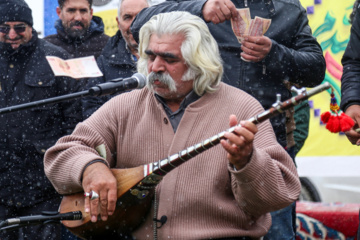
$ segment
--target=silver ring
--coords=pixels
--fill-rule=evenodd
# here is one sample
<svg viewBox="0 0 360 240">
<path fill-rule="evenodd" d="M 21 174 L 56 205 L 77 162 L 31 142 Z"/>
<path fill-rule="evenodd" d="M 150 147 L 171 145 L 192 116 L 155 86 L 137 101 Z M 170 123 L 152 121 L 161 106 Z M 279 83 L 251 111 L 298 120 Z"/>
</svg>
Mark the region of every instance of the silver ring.
<svg viewBox="0 0 360 240">
<path fill-rule="evenodd" d="M 97 194 L 95 191 L 90 191 L 92 192 L 87 193 L 89 192 L 85 192 L 84 195 L 86 197 L 90 197 L 90 200 L 93 200 L 99 198 L 98 192 Z"/>
</svg>

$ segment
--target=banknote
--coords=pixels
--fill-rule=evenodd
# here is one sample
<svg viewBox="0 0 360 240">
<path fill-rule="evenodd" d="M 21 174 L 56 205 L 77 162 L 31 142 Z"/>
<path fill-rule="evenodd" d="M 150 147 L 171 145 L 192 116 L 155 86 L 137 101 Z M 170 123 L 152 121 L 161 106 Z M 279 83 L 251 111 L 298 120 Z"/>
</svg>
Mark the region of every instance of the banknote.
<svg viewBox="0 0 360 240">
<path fill-rule="evenodd" d="M 103 75 L 98 66 L 94 57 L 94 56 L 85 57 L 72 59 L 64 60 L 58 57 L 52 56 L 46 56 L 47 60 L 48 61 L 55 76 L 66 76 L 77 79 L 77 78 L 98 77 Z"/>
<path fill-rule="evenodd" d="M 231 21 L 232 28 L 239 42 L 241 42 L 244 36 L 248 34 L 249 29 L 251 21 L 250 9 L 248 8 L 240 8 L 242 9 L 237 9 L 238 15 L 237 21 L 232 18 Z"/>
<path fill-rule="evenodd" d="M 240 9 L 237 9 L 238 15 L 238 16 L 237 20 L 231 19 L 232 28 L 235 35 L 240 43 L 241 43 L 244 37 L 247 36 L 260 36 L 264 35 L 269 28 L 271 24 L 271 19 L 262 18 L 257 16 L 256 15 L 254 19 L 251 19 L 250 9 L 248 8 L 244 8 Z"/>
<path fill-rule="evenodd" d="M 248 35 L 251 36 L 260 36 L 264 35 L 270 26 L 271 22 L 271 19 L 267 19 L 256 16 L 255 19 L 252 20 L 250 24 Z"/>
</svg>

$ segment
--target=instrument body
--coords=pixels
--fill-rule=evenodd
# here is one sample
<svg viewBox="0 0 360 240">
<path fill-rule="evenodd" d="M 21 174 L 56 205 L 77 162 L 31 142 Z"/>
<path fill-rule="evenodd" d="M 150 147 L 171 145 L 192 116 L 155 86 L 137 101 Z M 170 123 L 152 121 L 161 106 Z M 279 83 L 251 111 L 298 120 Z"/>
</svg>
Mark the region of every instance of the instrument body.
<svg viewBox="0 0 360 240">
<path fill-rule="evenodd" d="M 111 169 L 117 181 L 117 203 L 115 211 L 113 215 L 109 216 L 108 220 L 104 222 L 100 219 L 95 224 L 90 221 L 91 216 L 84 212 L 84 194 L 80 193 L 72 195 L 64 196 L 60 206 L 60 213 L 64 213 L 72 211 L 81 211 L 83 215 L 83 220 L 67 221 L 62 222 L 71 232 L 80 237 L 87 239 L 116 239 L 127 234 L 129 234 L 141 224 L 145 218 L 150 208 L 156 185 L 158 184 L 167 173 L 206 150 L 220 143 L 220 139 L 225 139 L 223 135 L 227 132 L 234 132 L 235 127 L 232 127 L 199 143 L 159 161 L 136 167 L 127 169 Z M 307 92 L 305 90 L 297 96 L 283 102 L 278 101 L 269 109 L 258 115 L 247 120 L 255 124 L 260 123 L 292 107 L 314 95 L 329 88 L 331 84 L 325 83 Z"/>
</svg>

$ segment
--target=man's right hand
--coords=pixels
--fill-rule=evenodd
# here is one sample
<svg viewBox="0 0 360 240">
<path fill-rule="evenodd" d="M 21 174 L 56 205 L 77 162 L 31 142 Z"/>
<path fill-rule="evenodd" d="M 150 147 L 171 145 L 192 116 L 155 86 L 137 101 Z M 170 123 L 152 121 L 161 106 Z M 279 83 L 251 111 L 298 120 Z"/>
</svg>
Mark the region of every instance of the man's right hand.
<svg viewBox="0 0 360 240">
<path fill-rule="evenodd" d="M 117 199 L 117 184 L 116 180 L 114 176 L 108 167 L 103 163 L 98 162 L 90 165 L 86 168 L 83 174 L 83 179 L 82 183 L 84 191 L 87 192 L 95 191 L 100 197 L 92 200 L 88 197 L 85 198 L 85 212 L 90 213 L 92 222 L 96 222 L 98 214 L 100 214 L 103 221 L 107 220 L 109 215 L 111 215 L 114 213 Z"/>
<path fill-rule="evenodd" d="M 360 128 L 360 105 L 351 105 L 346 109 L 345 114 L 346 114 L 354 120 L 355 124 L 355 126 L 349 131 L 345 133 L 345 134 L 350 142 L 355 145 L 360 146 L 360 133 L 356 131 L 355 130 Z"/>
<path fill-rule="evenodd" d="M 204 19 L 207 22 L 211 22 L 215 24 L 221 23 L 232 18 L 233 18 L 235 21 L 238 16 L 238 13 L 235 6 L 231 1 L 232 0 L 208 0 L 205 4 L 202 11 Z"/>
</svg>

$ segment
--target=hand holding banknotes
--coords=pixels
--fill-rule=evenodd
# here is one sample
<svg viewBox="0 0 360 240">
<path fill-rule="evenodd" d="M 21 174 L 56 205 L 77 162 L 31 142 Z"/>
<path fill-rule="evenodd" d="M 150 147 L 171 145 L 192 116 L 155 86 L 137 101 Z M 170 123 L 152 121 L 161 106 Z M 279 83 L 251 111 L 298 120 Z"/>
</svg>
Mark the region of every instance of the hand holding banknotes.
<svg viewBox="0 0 360 240">
<path fill-rule="evenodd" d="M 251 62 L 258 62 L 263 60 L 267 56 L 270 51 L 272 46 L 272 42 L 270 38 L 263 36 L 269 28 L 271 24 L 271 19 L 268 19 L 256 16 L 253 20 L 251 17 L 250 10 L 249 8 L 242 8 L 235 10 L 239 13 L 237 18 L 232 18 L 231 21 L 232 28 L 235 35 L 241 45 L 242 52 L 241 57 L 244 61 Z"/>
<path fill-rule="evenodd" d="M 272 46 L 272 42 L 271 39 L 265 36 L 247 36 L 242 40 L 242 44 L 241 48 L 243 52 L 242 51 L 241 56 L 245 61 L 254 62 L 259 62 L 263 60 L 268 54 L 270 51 Z"/>
<path fill-rule="evenodd" d="M 202 11 L 204 19 L 207 22 L 211 22 L 215 24 L 221 23 L 232 18 L 236 18 L 238 17 L 238 13 L 236 8 L 234 4 L 229 0 L 208 0 L 205 4 Z"/>
</svg>

